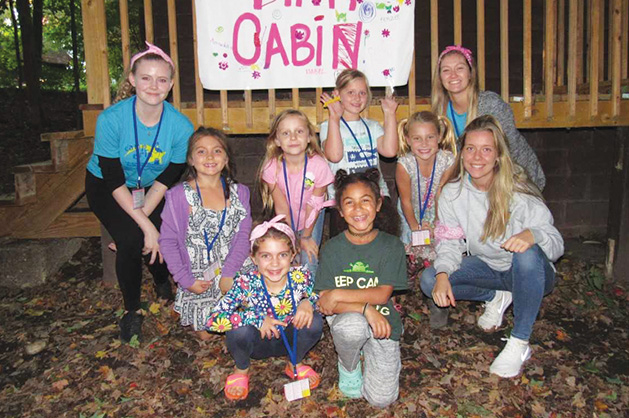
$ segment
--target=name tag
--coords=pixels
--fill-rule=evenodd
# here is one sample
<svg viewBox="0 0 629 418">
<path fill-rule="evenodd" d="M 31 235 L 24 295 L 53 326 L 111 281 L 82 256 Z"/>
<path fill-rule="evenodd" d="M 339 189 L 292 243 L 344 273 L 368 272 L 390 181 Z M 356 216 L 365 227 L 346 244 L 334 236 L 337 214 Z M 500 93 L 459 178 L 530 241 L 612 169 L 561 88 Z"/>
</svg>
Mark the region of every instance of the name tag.
<svg viewBox="0 0 629 418">
<path fill-rule="evenodd" d="M 422 229 L 424 230 L 413 231 L 412 234 L 412 246 L 419 246 L 430 245 L 431 243 L 431 239 L 430 230 L 426 229 Z"/>
<path fill-rule="evenodd" d="M 217 261 L 212 264 L 204 271 L 202 280 L 207 281 L 212 281 L 218 279 L 216 278 L 220 279 L 221 273 L 221 266 L 219 261 Z"/>
<path fill-rule="evenodd" d="M 133 206 L 134 209 L 139 209 L 144 207 L 145 201 L 145 189 L 143 188 L 140 188 L 132 190 Z"/>
<path fill-rule="evenodd" d="M 291 401 L 299 399 L 310 396 L 309 380 L 310 379 L 307 378 L 292 382 L 284 385 L 284 390 L 285 396 L 288 401 Z"/>
</svg>

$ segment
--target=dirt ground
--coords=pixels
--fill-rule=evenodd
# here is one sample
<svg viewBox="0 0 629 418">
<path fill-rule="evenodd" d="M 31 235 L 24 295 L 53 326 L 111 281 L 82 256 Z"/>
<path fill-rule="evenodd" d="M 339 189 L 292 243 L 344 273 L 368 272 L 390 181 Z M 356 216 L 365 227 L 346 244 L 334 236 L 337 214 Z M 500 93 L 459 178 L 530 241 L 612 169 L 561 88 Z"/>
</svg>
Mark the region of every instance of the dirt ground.
<svg viewBox="0 0 629 418">
<path fill-rule="evenodd" d="M 401 343 L 403 368 L 400 375 L 400 399 L 384 411 L 372 407 L 366 401 L 344 399 L 337 388 L 336 356 L 327 327 L 323 339 L 308 356 L 308 361 L 322 376 L 322 383 L 309 398 L 288 403 L 283 397 L 283 385 L 289 381 L 282 373 L 284 360 L 254 361 L 248 400 L 235 403 L 227 401 L 223 394 L 224 380 L 234 366 L 219 335 L 204 343 L 180 326 L 171 308 L 156 302 L 150 279 L 145 276 L 144 291 L 146 313 L 144 343 L 121 345 L 117 337 L 122 302 L 118 289 L 103 286 L 98 239 L 88 239 L 74 258 L 43 288 L 18 291 L 2 289 L 0 303 L 0 416 L 13 417 L 185 417 L 206 416 L 407 417 L 626 417 L 629 409 L 628 293 L 624 286 L 604 280 L 600 265 L 567 254 L 559 264 L 557 287 L 545 300 L 532 338 L 533 356 L 519 378 L 503 379 L 488 374 L 488 366 L 501 348 L 512 323 L 512 311 L 507 311 L 506 327 L 495 334 L 485 334 L 476 327 L 475 319 L 483 311 L 480 304 L 461 302 L 451 313 L 450 326 L 432 334 L 428 326 L 427 307 L 417 290 L 400 297 L 405 331 Z"/>
</svg>

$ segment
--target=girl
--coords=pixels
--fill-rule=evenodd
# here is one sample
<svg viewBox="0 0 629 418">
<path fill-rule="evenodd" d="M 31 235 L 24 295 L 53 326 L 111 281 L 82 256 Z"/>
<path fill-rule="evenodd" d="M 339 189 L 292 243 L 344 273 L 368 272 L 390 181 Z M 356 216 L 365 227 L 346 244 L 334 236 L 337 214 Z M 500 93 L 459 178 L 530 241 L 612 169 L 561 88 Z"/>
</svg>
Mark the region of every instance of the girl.
<svg viewBox="0 0 629 418">
<path fill-rule="evenodd" d="M 484 331 L 493 331 L 501 326 L 504 313 L 513 300 L 514 308 L 514 326 L 507 344 L 491 365 L 490 372 L 505 378 L 518 375 L 523 364 L 531 355 L 528 341 L 544 295 L 553 290 L 555 273 L 552 263 L 563 254 L 563 239 L 553 224 L 553 218 L 538 190 L 530 181 L 522 169 L 512 162 L 506 140 L 498 122 L 492 116 L 486 115 L 473 120 L 461 136 L 462 150 L 454 169 L 451 180 L 444 186 L 439 199 L 438 212 L 440 221 L 450 228 L 461 227 L 465 233 L 467 245 L 458 240 L 444 240 L 439 243 L 434 267 L 426 269 L 421 278 L 421 289 L 440 307 L 455 306 L 458 299 L 485 301 L 485 312 L 478 318 L 478 324 Z M 462 257 L 464 251 L 469 255 Z"/>
<path fill-rule="evenodd" d="M 477 71 L 471 51 L 459 45 L 447 46 L 441 53 L 433 77 L 431 100 L 433 112 L 438 115 L 447 116 L 454 127 L 456 136 L 460 137 L 466 125 L 478 116 L 485 115 L 491 115 L 498 120 L 506 136 L 513 160 L 525 169 L 528 175 L 541 191 L 544 187 L 546 180 L 540 164 L 534 151 L 516 128 L 512 109 L 498 94 L 488 91 L 479 91 Z"/>
<path fill-rule="evenodd" d="M 265 210 L 274 210 L 276 215 L 283 214 L 290 220 L 292 228 L 299 237 L 301 253 L 300 258 L 301 264 L 308 268 L 314 281 L 317 265 L 317 258 L 322 236 L 324 217 L 319 215 L 319 211 L 324 207 L 325 186 L 333 182 L 334 178 L 320 149 L 314 128 L 305 114 L 298 110 L 289 109 L 282 112 L 275 118 L 267 141 L 265 157 L 260 167 L 261 193 Z"/>
<path fill-rule="evenodd" d="M 397 104 L 392 97 L 385 97 L 381 102 L 384 115 L 384 130 L 377 121 L 361 118 L 360 113 L 366 109 L 371 100 L 371 93 L 366 76 L 360 71 L 353 69 L 346 69 L 340 73 L 336 80 L 336 87 L 332 96 L 326 93 L 321 94 L 321 100 L 328 109 L 329 113 L 328 121 L 321 123 L 320 135 L 325 153 L 333 173 L 343 168 L 346 172 L 352 173 L 365 170 L 371 167 L 380 167 L 378 154 L 392 158 L 396 156 L 398 149 L 398 142 L 396 128 L 396 113 Z M 336 209 L 331 209 L 330 228 L 330 237 L 335 236 L 343 230 L 345 226 Z M 383 178 L 379 178 L 379 185 L 385 196 L 389 196 L 388 188 Z M 334 189 L 331 185 L 327 190 L 330 198 L 334 198 Z"/>
<path fill-rule="evenodd" d="M 187 154 L 188 167 L 184 175 L 185 180 L 167 192 L 159 243 L 163 256 L 174 279 L 178 284 L 174 310 L 180 314 L 180 321 L 183 326 L 191 325 L 205 341 L 210 335 L 204 330 L 205 320 L 202 309 L 214 306 L 221 296 L 232 286 L 234 274 L 242 268 L 251 268 L 250 262 L 246 262 L 248 254 L 248 239 L 251 228 L 251 220 L 248 188 L 234 180 L 235 169 L 227 138 L 223 132 L 217 129 L 200 127 L 190 138 Z"/>
<path fill-rule="evenodd" d="M 456 142 L 451 125 L 447 119 L 426 111 L 414 113 L 411 117 L 400 122 L 398 129 L 399 139 L 399 150 L 396 171 L 396 183 L 399 196 L 398 208 L 402 219 L 402 231 L 401 238 L 406 247 L 412 262 L 425 266 L 435 259 L 434 234 L 436 209 L 435 204 L 442 179 L 448 176 L 456 154 Z M 428 241 L 425 241 L 425 236 L 419 234 L 427 235 Z"/>
<path fill-rule="evenodd" d="M 407 279 L 404 246 L 397 237 L 379 229 L 388 227 L 387 222 L 392 216 L 382 216 L 381 208 L 384 200 L 380 193 L 379 181 L 380 175 L 376 168 L 372 168 L 365 172 L 348 174 L 342 169 L 336 173 L 335 186 L 339 212 L 349 226 L 346 231 L 329 240 L 323 248 L 315 288 L 319 295 L 318 308 L 327 318 L 338 356 L 339 388 L 346 396 L 356 398 L 364 396 L 370 404 L 379 407 L 386 407 L 397 399 L 399 391 L 399 374 L 401 367 L 399 342 L 402 332 L 400 315 L 391 302 L 392 291 L 407 289 Z M 361 370 L 361 350 L 364 357 L 364 376 Z"/>
<path fill-rule="evenodd" d="M 217 332 L 226 332 L 226 345 L 236 364 L 234 373 L 226 377 L 225 396 L 231 400 L 245 399 L 249 391 L 249 371 L 251 358 L 258 359 L 288 355 L 289 359 L 285 369 L 286 375 L 292 379 L 308 378 L 310 389 L 317 388 L 321 377 L 310 367 L 302 363 L 303 358 L 322 337 L 322 317 L 313 309 L 317 298 L 312 292 L 312 282 L 308 270 L 302 267 L 290 267 L 296 252 L 295 236 L 291 227 L 281 221 L 285 215 L 278 215 L 271 220 L 255 227 L 251 235 L 251 256 L 258 269 L 250 274 L 236 276 L 234 285 L 213 309 L 208 310 L 207 329 Z"/>
<path fill-rule="evenodd" d="M 120 323 L 121 339 L 128 342 L 135 334 L 140 340 L 143 318 L 140 304 L 143 257 L 148 263 L 148 267 L 154 278 L 156 293 L 161 298 L 172 300 L 173 296 L 166 265 L 162 263 L 162 258 L 158 242 L 164 193 L 180 176 L 185 166 L 187 142 L 193 131 L 193 126 L 187 118 L 176 110 L 165 100 L 173 84 L 174 64 L 170 57 L 157 47 L 148 43 L 148 49 L 132 57 L 129 75 L 122 84 L 118 97 L 124 97 L 135 90 L 135 95 L 120 101 L 103 111 L 98 118 L 97 122 L 93 154 L 87 165 L 86 182 L 86 193 L 90 207 L 113 238 L 117 248 L 116 263 L 116 273 L 124 301 L 125 313 Z"/>
</svg>

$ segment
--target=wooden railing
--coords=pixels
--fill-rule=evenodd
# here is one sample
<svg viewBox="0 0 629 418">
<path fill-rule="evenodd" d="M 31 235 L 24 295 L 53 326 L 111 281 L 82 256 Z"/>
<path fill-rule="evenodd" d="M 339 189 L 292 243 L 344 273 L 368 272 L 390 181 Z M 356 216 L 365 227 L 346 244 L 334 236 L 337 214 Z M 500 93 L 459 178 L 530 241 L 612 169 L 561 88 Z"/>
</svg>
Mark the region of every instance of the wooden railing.
<svg viewBox="0 0 629 418">
<path fill-rule="evenodd" d="M 542 74 L 533 74 L 533 0 L 524 0 L 520 3 L 507 0 L 476 0 L 476 55 L 480 87 L 484 90 L 486 83 L 486 5 L 499 3 L 499 20 L 490 24 L 499 25 L 500 41 L 500 95 L 512 106 L 518 126 L 522 128 L 607 126 L 629 125 L 629 101 L 620 90 L 629 86 L 628 67 L 629 0 L 544 0 L 541 17 L 535 12 L 535 19 L 544 19 L 542 66 Z M 268 133 L 269 124 L 275 114 L 285 108 L 300 108 L 317 124 L 323 121 L 326 115 L 318 99 L 322 88 L 308 90 L 292 89 L 289 98 L 280 97 L 274 89 L 263 91 L 243 91 L 244 100 L 228 100 L 228 91 L 220 91 L 215 99 L 206 101 L 198 72 L 194 0 L 192 4 L 193 39 L 195 54 L 195 103 L 182 103 L 180 73 L 176 72 L 172 96 L 173 105 L 185 114 L 197 125 L 213 125 L 238 134 Z M 86 134 L 93 133 L 97 114 L 110 104 L 110 96 L 104 0 L 82 0 L 89 105 L 84 108 Z M 463 38 L 463 7 L 461 0 L 452 0 L 452 15 L 439 16 L 439 0 L 430 0 L 430 70 L 432 75 L 441 47 L 439 27 L 452 27 L 454 44 L 470 44 L 472 40 Z M 509 44 L 513 31 L 509 29 L 509 16 L 522 15 L 522 65 L 523 83 L 521 93 L 513 95 L 509 90 Z M 416 97 L 416 82 L 417 68 L 414 60 L 405 96 L 399 96 L 398 116 L 403 117 L 417 110 L 430 109 L 429 97 Z M 169 47 L 170 54 L 177 65 L 179 57 L 177 34 L 177 5 L 184 1 L 167 0 Z M 122 46 L 125 68 L 129 63 L 129 25 L 127 0 L 119 0 L 121 20 Z M 153 10 L 152 0 L 144 0 L 145 37 L 150 42 L 154 41 Z M 382 119 L 379 106 L 373 104 L 365 111 L 371 118 Z M 541 79 L 539 91 L 534 91 L 533 79 Z"/>
</svg>

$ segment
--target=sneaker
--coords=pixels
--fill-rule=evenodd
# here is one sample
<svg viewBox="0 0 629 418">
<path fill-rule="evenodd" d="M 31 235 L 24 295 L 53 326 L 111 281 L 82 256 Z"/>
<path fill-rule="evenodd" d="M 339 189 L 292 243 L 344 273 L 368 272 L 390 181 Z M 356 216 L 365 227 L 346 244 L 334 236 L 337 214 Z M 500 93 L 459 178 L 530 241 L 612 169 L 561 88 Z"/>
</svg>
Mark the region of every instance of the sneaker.
<svg viewBox="0 0 629 418">
<path fill-rule="evenodd" d="M 492 373 L 504 378 L 509 378 L 514 377 L 520 374 L 523 363 L 527 361 L 531 356 L 531 350 L 528 342 L 511 336 L 507 341 L 507 344 L 491 365 L 489 371 Z"/>
<path fill-rule="evenodd" d="M 129 342 L 135 334 L 140 342 L 142 339 L 142 324 L 144 319 L 143 315 L 138 313 L 134 311 L 130 311 L 125 314 L 121 320 L 119 325 L 120 327 L 120 337 L 123 342 Z"/>
<path fill-rule="evenodd" d="M 443 328 L 447 325 L 449 313 L 449 307 L 443 308 L 437 306 L 432 298 L 428 298 L 427 302 L 429 307 L 430 316 L 429 320 L 430 328 L 434 330 Z"/>
<path fill-rule="evenodd" d="M 338 364 L 339 378 L 339 388 L 342 393 L 346 396 L 350 398 L 362 398 L 362 391 L 363 379 L 361 367 L 361 363 L 359 361 L 355 370 L 351 371 L 347 371 L 341 364 L 339 360 Z"/>
<path fill-rule="evenodd" d="M 485 303 L 485 311 L 478 319 L 478 326 L 487 332 L 492 332 L 499 328 L 502 324 L 504 312 L 505 312 L 512 302 L 512 293 L 508 291 L 501 291 L 497 290 L 494 298 L 490 301 Z"/>
<path fill-rule="evenodd" d="M 169 303 L 174 301 L 175 298 L 170 281 L 166 280 L 165 282 L 157 283 L 154 284 L 154 287 L 157 297 L 166 301 Z"/>
</svg>

